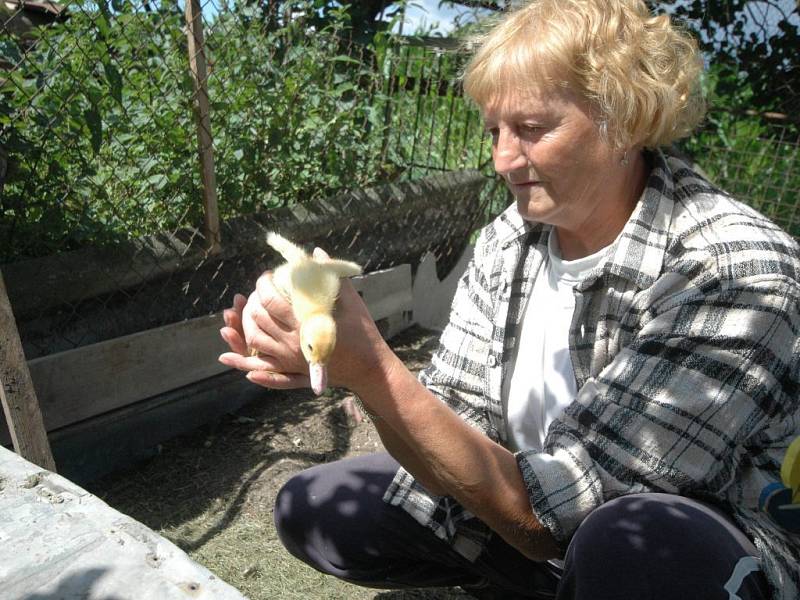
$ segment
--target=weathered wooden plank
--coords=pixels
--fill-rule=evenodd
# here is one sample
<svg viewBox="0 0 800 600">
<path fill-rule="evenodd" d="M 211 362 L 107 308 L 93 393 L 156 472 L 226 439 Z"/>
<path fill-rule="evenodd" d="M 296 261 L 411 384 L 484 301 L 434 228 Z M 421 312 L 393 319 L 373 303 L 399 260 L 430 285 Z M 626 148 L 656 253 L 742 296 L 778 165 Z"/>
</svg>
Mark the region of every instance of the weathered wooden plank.
<svg viewBox="0 0 800 600">
<path fill-rule="evenodd" d="M 227 369 L 215 359 L 226 348 L 218 333 L 223 324 L 221 313 L 213 316 L 202 317 L 32 360 L 29 367 L 42 410 L 47 431 L 97 415 L 222 372 Z"/>
<path fill-rule="evenodd" d="M 411 265 L 405 264 L 390 269 L 380 270 L 361 276 L 352 278 L 354 287 L 362 297 L 368 308 L 372 317 L 376 321 L 404 311 L 411 311 L 413 303 Z"/>
<path fill-rule="evenodd" d="M 44 468 L 54 471 L 55 465 L 47 438 L 40 408 L 15 323 L 14 315 L 7 295 L 2 273 L 0 273 L 0 399 L 15 452 Z"/>
<path fill-rule="evenodd" d="M 114 471 L 155 455 L 159 444 L 176 436 L 187 433 L 238 410 L 246 404 L 255 401 L 268 401 L 272 392 L 249 382 L 241 372 L 232 370 L 221 374 L 62 428 L 50 433 L 49 438 L 53 453 L 59 467 L 59 474 L 81 485 L 88 483 Z"/>
<path fill-rule="evenodd" d="M 149 598 L 164 600 L 206 599 L 221 600 L 244 600 L 244 596 L 204 567 L 194 562 L 179 548 L 144 525 L 120 513 L 67 479 L 45 471 L 0 447 L 0 541 L 0 586 L 3 598 L 83 598 L 90 600 Z"/>
<path fill-rule="evenodd" d="M 226 367 L 217 362 L 218 355 L 227 349 L 219 335 L 219 329 L 223 326 L 222 313 L 211 316 L 202 317 L 50 355 L 29 361 L 28 365 L 41 408 L 46 429 L 50 431 L 199 381 L 226 371 Z M 363 296 L 373 318 L 378 321 L 411 311 L 412 303 L 410 265 L 401 265 L 394 268 L 375 272 L 353 278 L 354 285 Z M 408 323 L 395 320 L 385 324 L 386 333 L 398 331 Z M 4 441 L 0 431 L 0 444 Z"/>
</svg>

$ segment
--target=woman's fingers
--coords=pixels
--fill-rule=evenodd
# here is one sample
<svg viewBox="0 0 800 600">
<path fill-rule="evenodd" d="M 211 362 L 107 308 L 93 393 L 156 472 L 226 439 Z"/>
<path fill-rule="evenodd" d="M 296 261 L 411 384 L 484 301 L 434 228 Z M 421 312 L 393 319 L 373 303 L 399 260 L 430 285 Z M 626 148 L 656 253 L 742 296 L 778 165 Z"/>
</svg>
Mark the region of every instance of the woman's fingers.
<svg viewBox="0 0 800 600">
<path fill-rule="evenodd" d="M 301 373 L 280 373 L 280 366 L 268 357 L 254 356 L 244 356 L 235 352 L 221 354 L 219 361 L 227 366 L 246 372 L 247 379 L 258 385 L 274 389 L 289 389 L 310 387 L 309 375 Z"/>
<path fill-rule="evenodd" d="M 280 371 L 281 367 L 280 362 L 273 357 L 261 354 L 253 355 L 245 355 L 235 352 L 227 352 L 219 356 L 219 362 L 232 368 L 247 372 L 264 370 L 275 371 Z"/>
<path fill-rule="evenodd" d="M 267 371 L 251 371 L 245 376 L 250 382 L 272 389 L 288 389 L 305 388 L 310 387 L 310 380 L 308 375 L 293 373 L 283 373 Z"/>
<path fill-rule="evenodd" d="M 232 308 L 224 309 L 223 314 L 224 327 L 220 329 L 220 334 L 222 338 L 232 351 L 242 354 L 248 354 L 248 351 L 242 321 L 242 317 L 247 298 L 240 294 L 235 294 Z"/>
<path fill-rule="evenodd" d="M 255 338 L 261 335 L 262 330 L 256 319 L 256 315 L 262 310 L 257 293 L 254 291 L 249 297 L 242 313 L 242 325 L 244 336 L 248 349 L 252 348 L 256 348 L 253 343 Z"/>
<path fill-rule="evenodd" d="M 297 323 L 290 304 L 273 283 L 271 273 L 267 272 L 258 279 L 256 290 L 248 298 L 239 294 L 234 295 L 233 308 L 223 310 L 224 327 L 220 328 L 220 334 L 231 350 L 219 356 L 219 363 L 246 372 L 249 380 L 256 384 L 275 389 L 287 389 L 309 387 L 310 381 L 306 370 L 307 366 L 300 353 L 290 350 L 297 347 Z"/>
<path fill-rule="evenodd" d="M 234 309 L 240 316 L 245 306 L 247 301 L 247 297 L 241 294 L 237 293 L 234 297 Z"/>
<path fill-rule="evenodd" d="M 241 324 L 238 329 L 230 326 L 227 326 L 220 329 L 220 335 L 229 347 L 231 351 L 243 355 L 247 355 L 248 353 L 247 345 L 244 339 L 241 329 Z"/>
<path fill-rule="evenodd" d="M 232 308 L 225 309 L 223 312 L 223 319 L 226 326 L 234 329 L 241 330 L 241 321 L 242 313 L 247 302 L 247 298 L 241 294 L 236 293 L 233 299 L 233 304 Z"/>
</svg>

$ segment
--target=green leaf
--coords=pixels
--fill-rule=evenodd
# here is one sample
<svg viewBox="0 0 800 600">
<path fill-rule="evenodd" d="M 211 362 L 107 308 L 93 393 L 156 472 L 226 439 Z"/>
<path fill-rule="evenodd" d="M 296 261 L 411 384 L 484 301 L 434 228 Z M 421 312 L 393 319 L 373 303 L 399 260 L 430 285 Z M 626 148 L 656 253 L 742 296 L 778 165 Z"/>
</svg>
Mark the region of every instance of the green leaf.
<svg viewBox="0 0 800 600">
<path fill-rule="evenodd" d="M 104 95 L 103 90 L 96 85 L 94 79 L 90 79 L 92 80 L 86 82 L 84 89 L 84 94 L 89 101 L 91 105 L 95 107 L 99 106 L 101 102 Z"/>
<path fill-rule="evenodd" d="M 95 156 L 99 153 L 102 143 L 102 134 L 103 132 L 102 119 L 98 106 L 93 104 L 90 108 L 84 111 L 84 118 L 90 133 L 90 142 Z"/>
<path fill-rule="evenodd" d="M 94 21 L 98 29 L 102 39 L 107 39 L 111 37 L 111 29 L 110 22 L 111 16 L 102 0 L 100 2 L 101 12 Z"/>
<path fill-rule="evenodd" d="M 163 173 L 160 173 L 149 176 L 147 180 L 154 190 L 158 191 L 164 188 L 168 182 L 167 176 Z"/>
<path fill-rule="evenodd" d="M 123 80 L 121 75 L 114 65 L 109 60 L 103 63 L 106 78 L 110 87 L 111 96 L 116 100 L 118 104 L 122 105 L 122 98 Z"/>
</svg>

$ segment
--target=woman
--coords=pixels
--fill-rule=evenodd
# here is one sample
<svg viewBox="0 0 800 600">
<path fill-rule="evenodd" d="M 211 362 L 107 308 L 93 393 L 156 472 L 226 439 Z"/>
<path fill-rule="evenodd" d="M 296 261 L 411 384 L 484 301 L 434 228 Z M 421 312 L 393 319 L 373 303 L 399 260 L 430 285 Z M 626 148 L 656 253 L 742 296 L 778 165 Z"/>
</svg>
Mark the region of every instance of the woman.
<svg viewBox="0 0 800 600">
<path fill-rule="evenodd" d="M 292 553 L 320 570 L 362 585 L 380 587 L 460 585 L 478 597 L 639 598 L 797 598 L 800 593 L 799 542 L 757 509 L 759 490 L 779 477 L 780 460 L 790 440 L 800 432 L 799 380 L 800 274 L 796 243 L 769 221 L 712 186 L 685 163 L 658 150 L 689 134 L 703 116 L 697 85 L 701 67 L 695 43 L 663 17 L 652 17 L 641 0 L 537 0 L 505 16 L 482 42 L 465 73 L 465 90 L 479 105 L 492 140 L 494 165 L 517 201 L 481 232 L 473 259 L 459 285 L 449 323 L 430 367 L 417 382 L 383 341 L 355 291 L 345 284 L 337 306 L 338 325 L 344 332 L 329 367 L 330 380 L 359 394 L 389 453 L 317 466 L 289 481 L 277 498 L 275 516 L 280 538 Z M 223 363 L 247 371 L 250 380 L 273 389 L 308 385 L 291 310 L 264 274 L 245 308 L 240 297 L 221 332 L 233 351 L 220 357 Z M 245 356 L 248 345 L 261 351 L 260 357 Z"/>
</svg>

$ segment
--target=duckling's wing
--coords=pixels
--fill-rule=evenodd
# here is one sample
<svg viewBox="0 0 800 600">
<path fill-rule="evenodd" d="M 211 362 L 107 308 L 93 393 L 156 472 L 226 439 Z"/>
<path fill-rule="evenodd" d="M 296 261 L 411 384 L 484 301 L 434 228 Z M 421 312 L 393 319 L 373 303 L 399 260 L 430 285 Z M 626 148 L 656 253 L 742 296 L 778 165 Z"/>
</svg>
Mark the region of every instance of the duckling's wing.
<svg viewBox="0 0 800 600">
<path fill-rule="evenodd" d="M 288 263 L 284 263 L 275 270 L 272 277 L 272 283 L 281 294 L 292 304 L 293 289 L 292 282 L 292 266 Z"/>
<path fill-rule="evenodd" d="M 284 257 L 287 262 L 294 263 L 309 259 L 308 254 L 299 246 L 280 235 L 274 232 L 270 232 L 267 236 L 267 243 Z"/>
<path fill-rule="evenodd" d="M 325 268 L 329 269 L 333 272 L 340 278 L 356 276 L 362 273 L 362 269 L 361 266 L 353 262 L 335 259 L 331 259 L 330 261 L 322 263 Z"/>
</svg>

